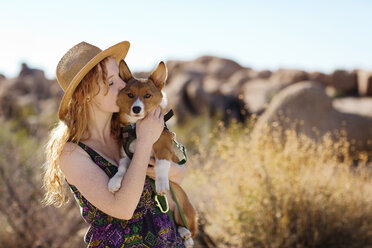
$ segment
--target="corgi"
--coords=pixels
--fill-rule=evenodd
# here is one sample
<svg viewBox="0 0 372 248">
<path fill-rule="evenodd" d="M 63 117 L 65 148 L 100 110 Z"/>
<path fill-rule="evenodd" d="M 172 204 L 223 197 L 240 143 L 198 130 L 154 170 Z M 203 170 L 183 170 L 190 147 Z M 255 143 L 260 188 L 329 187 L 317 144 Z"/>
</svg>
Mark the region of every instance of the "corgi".
<svg viewBox="0 0 372 248">
<path fill-rule="evenodd" d="M 174 133 L 170 132 L 166 127 L 153 146 L 151 155 L 155 158 L 155 165 L 154 169 L 156 174 L 155 183 L 157 193 L 161 195 L 165 194 L 169 202 L 170 209 L 173 213 L 175 223 L 186 247 L 193 247 L 193 238 L 197 231 L 197 212 L 190 202 L 184 190 L 177 184 L 169 181 L 168 177 L 170 166 L 170 161 L 178 163 L 179 159 L 175 153 L 173 146 Z M 119 65 L 120 78 L 128 84 L 118 93 L 117 105 L 119 106 L 119 116 L 121 126 L 134 125 L 139 120 L 144 118 L 150 111 L 159 106 L 164 114 L 167 103 L 167 96 L 163 90 L 167 76 L 167 69 L 164 62 L 160 62 L 156 68 L 147 79 L 138 79 L 134 78 L 126 63 L 123 59 Z M 119 163 L 118 171 L 109 181 L 108 187 L 111 192 L 116 192 L 121 186 L 122 179 L 130 163 L 130 159 L 122 148 L 122 158 Z M 186 229 L 181 217 L 180 213 L 169 190 L 169 183 L 172 188 L 188 225 L 189 229 Z M 135 149 L 135 140 L 129 144 L 129 151 L 133 153 Z"/>
</svg>

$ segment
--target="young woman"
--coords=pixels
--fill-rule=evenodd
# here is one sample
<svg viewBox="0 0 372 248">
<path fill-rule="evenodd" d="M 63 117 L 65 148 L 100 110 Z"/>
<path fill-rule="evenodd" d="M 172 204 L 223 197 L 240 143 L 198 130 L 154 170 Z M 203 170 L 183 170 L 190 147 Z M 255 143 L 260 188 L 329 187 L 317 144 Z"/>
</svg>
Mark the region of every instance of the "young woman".
<svg viewBox="0 0 372 248">
<path fill-rule="evenodd" d="M 58 64 L 56 72 L 57 80 L 65 93 L 61 102 L 59 110 L 59 124 L 52 130 L 46 150 L 47 160 L 44 178 L 44 186 L 47 191 L 44 201 L 48 205 L 53 204 L 59 206 L 66 202 L 66 193 L 63 188 L 64 181 L 68 184 L 81 208 L 81 215 L 90 226 L 85 236 L 85 240 L 89 247 L 184 247 L 182 240 L 168 215 L 157 208 L 154 199 L 154 195 L 146 175 L 155 178 L 154 170 L 148 164 L 154 164 L 154 160 L 150 158 L 152 146 L 160 136 L 164 126 L 164 117 L 159 108 L 155 109 L 145 118 L 136 124 L 137 143 L 135 152 L 130 165 L 123 179 L 121 189 L 113 195 L 108 189 L 108 181 L 117 171 L 117 166 L 120 159 L 120 130 L 117 113 L 120 108 L 115 104 L 118 93 L 126 84 L 119 76 L 118 64 L 126 55 L 129 48 L 129 42 L 123 41 L 103 51 L 96 47 L 85 42 L 80 43 L 71 48 L 62 58 Z M 185 176 L 185 168 L 172 162 L 169 174 L 169 179 L 179 184 Z"/>
</svg>

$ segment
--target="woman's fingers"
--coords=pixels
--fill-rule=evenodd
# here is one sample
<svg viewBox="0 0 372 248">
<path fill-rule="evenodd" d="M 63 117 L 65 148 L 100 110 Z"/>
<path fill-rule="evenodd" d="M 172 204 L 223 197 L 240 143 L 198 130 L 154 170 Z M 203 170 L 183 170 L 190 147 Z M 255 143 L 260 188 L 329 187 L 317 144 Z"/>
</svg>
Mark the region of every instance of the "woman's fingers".
<svg viewBox="0 0 372 248">
<path fill-rule="evenodd" d="M 161 107 L 157 107 L 156 110 L 157 110 L 156 115 L 157 118 L 159 118 L 161 113 L 160 108 Z"/>
<path fill-rule="evenodd" d="M 161 109 L 162 108 L 158 107 L 152 110 L 151 110 L 149 114 L 144 118 L 141 121 L 137 122 L 137 126 L 136 130 L 137 138 L 138 140 L 143 139 L 150 141 L 152 144 L 157 141 L 161 134 L 163 130 L 164 126 L 164 117 L 162 113 L 161 114 Z"/>
<path fill-rule="evenodd" d="M 151 115 L 152 115 L 156 118 L 158 119 L 163 117 L 164 116 L 162 112 L 161 113 L 161 108 L 159 107 L 157 107 L 151 111 Z"/>
<path fill-rule="evenodd" d="M 155 117 L 159 118 L 161 113 L 160 108 L 161 107 L 158 107 L 156 108 Z"/>
<path fill-rule="evenodd" d="M 158 112 L 157 112 L 159 107 L 154 108 L 152 111 L 151 109 L 150 115 L 154 117 L 157 117 L 158 116 Z"/>
<path fill-rule="evenodd" d="M 154 108 L 151 112 L 151 116 L 155 116 L 156 110 L 156 108 Z"/>
</svg>

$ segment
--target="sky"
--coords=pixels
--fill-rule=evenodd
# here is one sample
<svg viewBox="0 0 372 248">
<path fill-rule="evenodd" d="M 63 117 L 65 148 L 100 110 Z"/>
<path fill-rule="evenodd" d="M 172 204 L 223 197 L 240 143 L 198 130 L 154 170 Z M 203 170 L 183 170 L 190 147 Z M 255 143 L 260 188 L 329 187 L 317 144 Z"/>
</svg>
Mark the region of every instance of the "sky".
<svg viewBox="0 0 372 248">
<path fill-rule="evenodd" d="M 204 55 L 211 55 L 231 59 L 243 66 L 259 70 L 275 70 L 280 68 L 297 69 L 329 73 L 336 69 L 372 69 L 372 1 L 363 0 L 337 1 L 318 0 L 306 1 L 294 1 L 286 0 L 276 1 L 200 0 L 176 1 L 166 0 L 148 1 L 134 0 L 130 1 L 122 0 L 66 0 L 60 1 L 0 0 L 0 73 L 8 77 L 16 77 L 21 69 L 21 63 L 25 62 L 32 68 L 43 69 L 48 78 L 55 79 L 55 68 L 60 58 L 74 45 L 84 41 L 104 49 L 124 40 L 132 43 L 125 61 L 132 71 L 151 71 L 160 61 L 177 60 L 191 60 Z"/>
</svg>

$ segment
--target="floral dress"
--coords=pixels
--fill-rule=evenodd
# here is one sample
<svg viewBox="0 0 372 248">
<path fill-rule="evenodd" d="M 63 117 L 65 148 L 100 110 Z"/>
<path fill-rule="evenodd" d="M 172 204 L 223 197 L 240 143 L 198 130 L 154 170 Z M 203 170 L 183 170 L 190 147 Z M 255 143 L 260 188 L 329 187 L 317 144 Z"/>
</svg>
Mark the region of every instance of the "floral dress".
<svg viewBox="0 0 372 248">
<path fill-rule="evenodd" d="M 68 185 L 74 194 L 74 196 L 80 207 L 82 217 L 90 226 L 84 238 L 89 247 L 115 248 L 120 247 L 120 248 L 127 247 L 133 248 L 142 247 L 156 247 L 160 248 L 167 247 L 185 247 L 182 239 L 176 229 L 173 222 L 166 213 L 162 213 L 156 205 L 154 198 L 155 194 L 152 189 L 148 177 L 146 177 L 144 187 L 138 204 L 131 220 L 123 220 L 115 218 L 104 213 L 91 204 L 79 191 L 74 185 Z M 111 178 L 117 171 L 117 167 L 109 162 L 104 158 L 92 149 L 79 141 L 78 145 L 84 149 L 90 156 L 95 163 Z"/>
</svg>

